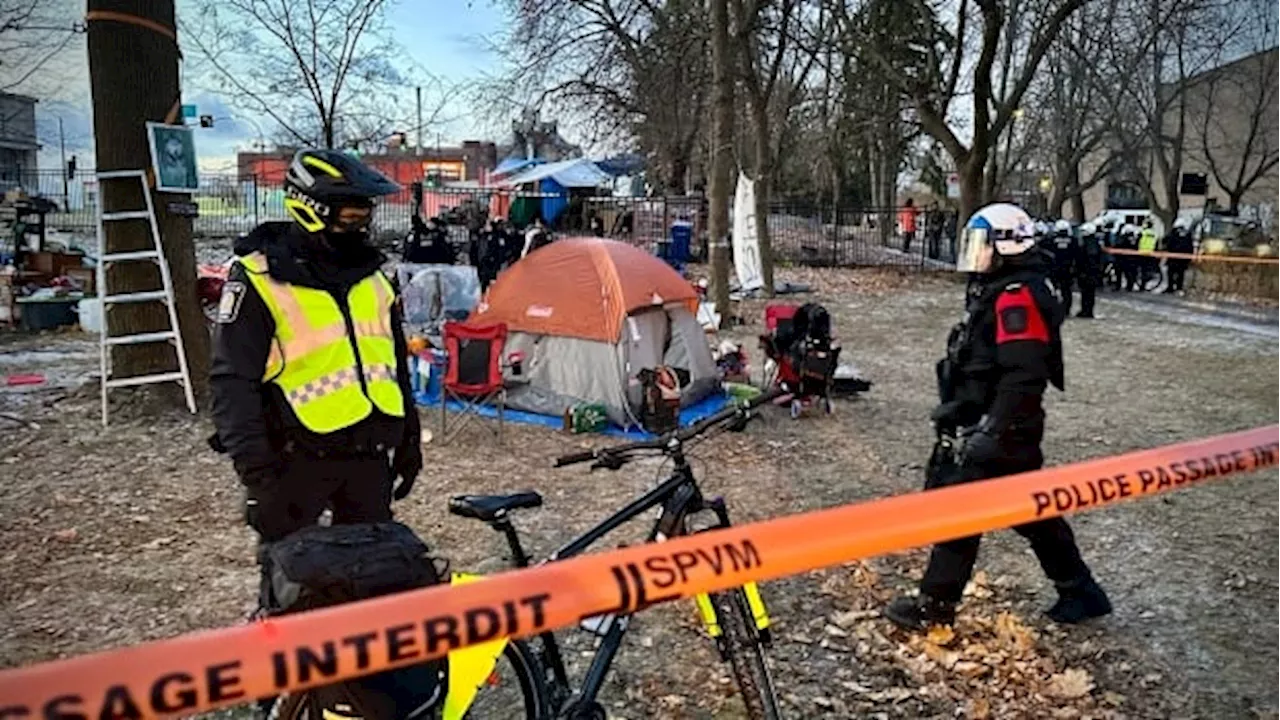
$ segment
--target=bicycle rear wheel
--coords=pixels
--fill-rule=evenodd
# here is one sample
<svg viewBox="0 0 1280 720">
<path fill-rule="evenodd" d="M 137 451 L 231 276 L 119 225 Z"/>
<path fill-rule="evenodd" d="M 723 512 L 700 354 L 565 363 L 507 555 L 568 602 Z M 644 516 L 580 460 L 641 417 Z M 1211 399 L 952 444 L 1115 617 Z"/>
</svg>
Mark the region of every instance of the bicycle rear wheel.
<svg viewBox="0 0 1280 720">
<path fill-rule="evenodd" d="M 546 694 L 540 665 L 529 647 L 522 641 L 513 641 L 506 645 L 493 670 L 468 706 L 463 718 L 479 720 L 545 720 L 548 716 Z M 310 692 L 280 696 L 266 716 L 267 720 L 323 720 L 325 714 Z M 436 718 L 442 716 L 438 710 L 424 717 Z M 442 707 L 447 699 L 436 702 L 436 707 Z"/>
<path fill-rule="evenodd" d="M 722 633 L 724 648 L 747 711 L 747 717 L 753 720 L 778 720 L 780 716 L 773 682 L 766 663 L 758 633 L 744 592 L 739 589 L 709 595 Z"/>
</svg>

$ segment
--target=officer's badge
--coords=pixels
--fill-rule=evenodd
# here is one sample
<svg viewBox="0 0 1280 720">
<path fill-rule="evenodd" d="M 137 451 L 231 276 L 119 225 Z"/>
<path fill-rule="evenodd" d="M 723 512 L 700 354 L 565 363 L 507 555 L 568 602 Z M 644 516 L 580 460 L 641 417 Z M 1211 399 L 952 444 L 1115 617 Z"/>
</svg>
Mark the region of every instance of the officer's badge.
<svg viewBox="0 0 1280 720">
<path fill-rule="evenodd" d="M 221 324 L 228 324 L 233 322 L 237 317 L 247 289 L 243 282 L 235 281 L 229 281 L 224 284 L 218 308 L 216 321 Z"/>
<path fill-rule="evenodd" d="M 1001 327 L 1005 333 L 1016 335 L 1027 331 L 1029 324 L 1027 309 L 1024 307 L 1011 307 L 1003 310 L 1000 315 Z"/>
</svg>

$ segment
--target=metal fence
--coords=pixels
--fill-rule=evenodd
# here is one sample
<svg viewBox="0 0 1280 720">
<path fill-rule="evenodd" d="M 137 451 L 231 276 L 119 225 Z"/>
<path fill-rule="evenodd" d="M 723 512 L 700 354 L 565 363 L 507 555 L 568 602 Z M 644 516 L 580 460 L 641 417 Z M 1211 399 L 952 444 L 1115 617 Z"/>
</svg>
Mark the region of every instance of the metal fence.
<svg viewBox="0 0 1280 720">
<path fill-rule="evenodd" d="M 199 237 L 232 237 L 247 232 L 262 222 L 288 219 L 283 204 L 283 185 L 278 181 L 268 182 L 252 175 L 240 176 L 233 174 L 201 174 L 199 188 L 191 197 L 199 209 L 199 215 L 193 221 L 193 231 Z M 61 172 L 42 172 L 24 174 L 21 185 L 27 193 L 40 195 L 56 203 L 59 210 L 46 215 L 46 226 L 57 231 L 73 234 L 93 234 L 96 230 L 99 194 L 97 181 L 93 171 L 78 172 L 68 177 Z M 408 188 L 387 199 L 377 214 L 377 230 L 404 234 L 410 228 L 411 197 Z"/>
<path fill-rule="evenodd" d="M 954 248 L 941 220 L 921 211 L 914 236 L 902 232 L 898 222 L 902 208 L 833 208 L 795 203 L 776 203 L 770 206 L 769 225 L 776 260 L 783 263 L 823 266 L 853 266 L 872 265 L 922 269 L 940 268 L 952 261 Z M 600 220 L 605 235 L 650 249 L 667 236 L 673 222 L 684 219 L 694 223 L 695 255 L 706 258 L 707 201 L 704 197 L 574 197 L 552 226 L 558 233 L 589 234 L 593 218 Z M 286 219 L 282 185 L 277 179 L 270 182 L 253 175 L 201 174 L 199 190 L 192 196 L 200 211 L 192 223 L 195 235 L 209 238 L 234 237 L 265 221 Z M 27 173 L 21 181 L 26 192 L 40 195 L 58 204 L 58 210 L 46 216 L 46 226 L 70 234 L 92 235 L 96 230 L 98 184 L 92 171 L 81 171 L 69 176 L 57 171 Z M 413 204 L 409 187 L 384 199 L 375 216 L 375 232 L 387 239 L 408 233 Z M 428 216 L 447 213 L 448 209 L 469 201 L 488 209 L 493 190 L 428 190 L 422 213 Z"/>
</svg>

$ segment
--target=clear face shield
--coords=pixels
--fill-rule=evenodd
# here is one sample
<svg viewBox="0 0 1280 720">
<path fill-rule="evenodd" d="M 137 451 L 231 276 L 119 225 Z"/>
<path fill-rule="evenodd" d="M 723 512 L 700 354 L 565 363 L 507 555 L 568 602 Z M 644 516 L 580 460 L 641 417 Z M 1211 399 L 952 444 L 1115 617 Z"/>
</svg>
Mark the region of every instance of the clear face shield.
<svg viewBox="0 0 1280 720">
<path fill-rule="evenodd" d="M 985 273 L 991 269 L 994 253 L 994 249 L 989 237 L 989 230 L 977 228 L 965 228 L 957 242 L 956 257 L 956 271 L 967 273 Z"/>
</svg>

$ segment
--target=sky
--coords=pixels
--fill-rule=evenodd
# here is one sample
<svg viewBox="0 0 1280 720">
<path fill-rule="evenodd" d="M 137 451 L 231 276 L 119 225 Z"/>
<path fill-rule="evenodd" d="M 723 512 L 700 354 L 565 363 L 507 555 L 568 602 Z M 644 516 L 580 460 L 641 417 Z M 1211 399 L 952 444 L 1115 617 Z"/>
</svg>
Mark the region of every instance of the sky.
<svg viewBox="0 0 1280 720">
<path fill-rule="evenodd" d="M 504 30 L 504 17 L 495 0 L 400 0 L 392 4 L 387 17 L 392 36 L 404 52 L 409 65 L 437 77 L 445 86 L 458 86 L 498 70 L 498 60 L 485 42 L 494 39 Z M 39 159 L 41 169 L 55 169 L 60 166 L 59 118 L 68 156 L 75 155 L 81 168 L 92 167 L 92 122 L 84 35 L 79 35 L 24 85 L 14 90 L 40 99 L 37 109 L 37 133 L 43 146 Z M 197 105 L 199 113 L 215 116 L 213 129 L 196 128 L 195 137 L 203 171 L 233 171 L 236 150 L 248 150 L 257 141 L 259 125 L 268 136 L 273 123 L 266 117 L 247 118 L 228 107 L 226 98 L 193 89 L 195 84 L 186 81 L 183 102 Z M 465 92 L 451 91 L 441 116 L 449 120 L 424 134 L 424 143 L 438 141 L 448 145 L 467 139 L 505 139 L 495 136 L 499 129 L 486 124 L 473 111 Z M 83 11 L 83 0 L 47 0 L 48 21 L 71 24 Z M 180 19 L 184 10 L 203 0 L 178 0 Z"/>
</svg>

